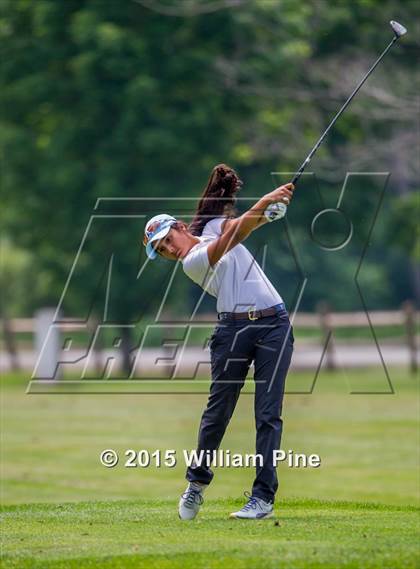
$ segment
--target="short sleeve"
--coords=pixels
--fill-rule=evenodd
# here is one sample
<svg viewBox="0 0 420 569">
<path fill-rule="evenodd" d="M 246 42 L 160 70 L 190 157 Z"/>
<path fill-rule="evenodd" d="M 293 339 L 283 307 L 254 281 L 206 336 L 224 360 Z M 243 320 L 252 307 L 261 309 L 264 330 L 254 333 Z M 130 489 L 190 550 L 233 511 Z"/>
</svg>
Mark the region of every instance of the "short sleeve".
<svg viewBox="0 0 420 569">
<path fill-rule="evenodd" d="M 202 235 L 203 236 L 219 237 L 222 233 L 222 226 L 224 222 L 226 219 L 226 217 L 219 217 L 211 220 L 206 224 L 203 230 Z"/>
<path fill-rule="evenodd" d="M 202 285 L 210 269 L 210 265 L 207 251 L 208 243 L 206 245 L 198 248 L 185 257 L 183 261 L 183 269 L 185 273 L 196 283 Z"/>
</svg>

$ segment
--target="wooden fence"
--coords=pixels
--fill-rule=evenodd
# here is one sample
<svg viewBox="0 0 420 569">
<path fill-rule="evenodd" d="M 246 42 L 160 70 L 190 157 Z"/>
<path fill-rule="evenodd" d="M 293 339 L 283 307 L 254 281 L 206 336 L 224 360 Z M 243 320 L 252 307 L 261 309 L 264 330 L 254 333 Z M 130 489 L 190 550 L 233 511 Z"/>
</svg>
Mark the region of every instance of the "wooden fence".
<svg viewBox="0 0 420 569">
<path fill-rule="evenodd" d="M 291 318 L 296 329 L 302 328 L 322 330 L 322 345 L 325 349 L 325 364 L 328 369 L 335 369 L 333 334 L 334 330 L 342 328 L 365 328 L 371 326 L 374 332 L 380 327 L 401 326 L 404 331 L 403 341 L 409 351 L 409 366 L 412 373 L 416 374 L 418 370 L 418 356 L 416 332 L 416 324 L 420 314 L 415 308 L 412 302 L 407 301 L 402 305 L 401 310 L 393 311 L 345 312 L 330 312 L 328 305 L 324 303 L 319 304 L 315 313 L 303 313 L 291 314 Z M 14 369 L 19 369 L 18 353 L 14 336 L 19 333 L 33 333 L 35 328 L 35 320 L 31 318 L 18 318 L 2 322 L 4 345 Z M 209 322 L 214 321 L 214 314 L 210 315 L 202 315 L 196 319 Z M 79 329 L 85 329 L 82 324 Z M 78 327 L 73 324 L 72 329 Z"/>
</svg>

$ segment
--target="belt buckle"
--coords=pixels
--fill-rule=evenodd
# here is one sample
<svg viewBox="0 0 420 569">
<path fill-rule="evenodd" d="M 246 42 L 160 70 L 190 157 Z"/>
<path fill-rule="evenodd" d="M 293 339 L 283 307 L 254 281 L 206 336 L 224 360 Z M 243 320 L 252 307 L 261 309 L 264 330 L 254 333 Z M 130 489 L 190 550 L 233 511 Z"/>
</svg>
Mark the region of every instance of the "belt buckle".
<svg viewBox="0 0 420 569">
<path fill-rule="evenodd" d="M 254 316 L 251 315 L 251 311 L 255 312 L 255 310 L 253 311 L 252 308 L 249 308 L 248 311 L 248 316 L 249 320 L 252 320 L 253 321 L 258 319 L 258 317 L 254 315 Z"/>
</svg>

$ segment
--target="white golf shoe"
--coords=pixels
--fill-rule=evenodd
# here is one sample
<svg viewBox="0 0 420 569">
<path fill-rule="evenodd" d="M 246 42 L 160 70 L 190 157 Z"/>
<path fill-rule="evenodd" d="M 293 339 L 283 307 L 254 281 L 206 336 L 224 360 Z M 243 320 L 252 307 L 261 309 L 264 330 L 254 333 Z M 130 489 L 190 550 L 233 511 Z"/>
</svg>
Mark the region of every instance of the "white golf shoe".
<svg viewBox="0 0 420 569">
<path fill-rule="evenodd" d="M 260 498 L 253 496 L 249 495 L 249 493 L 245 491 L 245 495 L 248 499 L 247 504 L 240 510 L 236 512 L 231 513 L 229 517 L 237 519 L 262 519 L 271 517 L 273 514 L 273 504 L 265 501 Z"/>
<path fill-rule="evenodd" d="M 203 493 L 206 487 L 206 485 L 195 482 L 190 482 L 185 492 L 181 495 L 179 503 L 178 513 L 181 520 L 191 520 L 195 518 L 200 508 L 204 501 L 203 497 Z"/>
</svg>

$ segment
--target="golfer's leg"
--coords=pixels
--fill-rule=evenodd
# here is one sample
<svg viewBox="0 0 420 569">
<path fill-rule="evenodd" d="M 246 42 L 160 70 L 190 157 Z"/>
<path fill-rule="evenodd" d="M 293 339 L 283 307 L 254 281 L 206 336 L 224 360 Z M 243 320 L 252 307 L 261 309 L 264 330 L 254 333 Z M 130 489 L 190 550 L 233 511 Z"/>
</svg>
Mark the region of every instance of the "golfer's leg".
<svg viewBox="0 0 420 569">
<path fill-rule="evenodd" d="M 271 319 L 267 323 L 275 324 L 275 327 L 262 333 L 260 341 L 257 345 L 255 359 L 255 400 L 254 404 L 256 428 L 256 453 L 263 456 L 263 466 L 257 466 L 256 477 L 251 494 L 264 500 L 273 502 L 278 486 L 276 469 L 273 465 L 273 451 L 280 448 L 280 444 L 283 424 L 281 415 L 286 376 L 290 364 L 293 348 L 293 334 L 287 317 L 282 319 L 276 316 Z"/>
<path fill-rule="evenodd" d="M 197 452 L 218 450 L 227 427 L 234 411 L 239 396 L 248 372 L 252 359 L 246 355 L 246 349 L 252 347 L 251 342 L 246 343 L 246 338 L 241 338 L 234 349 L 230 350 L 235 333 L 233 329 L 231 334 L 224 332 L 223 341 L 218 341 L 211 350 L 212 379 L 207 406 L 202 416 L 199 431 Z M 190 482 L 194 481 L 209 485 L 214 475 L 208 461 L 203 460 L 200 464 L 194 464 L 187 469 L 186 477 Z"/>
</svg>

